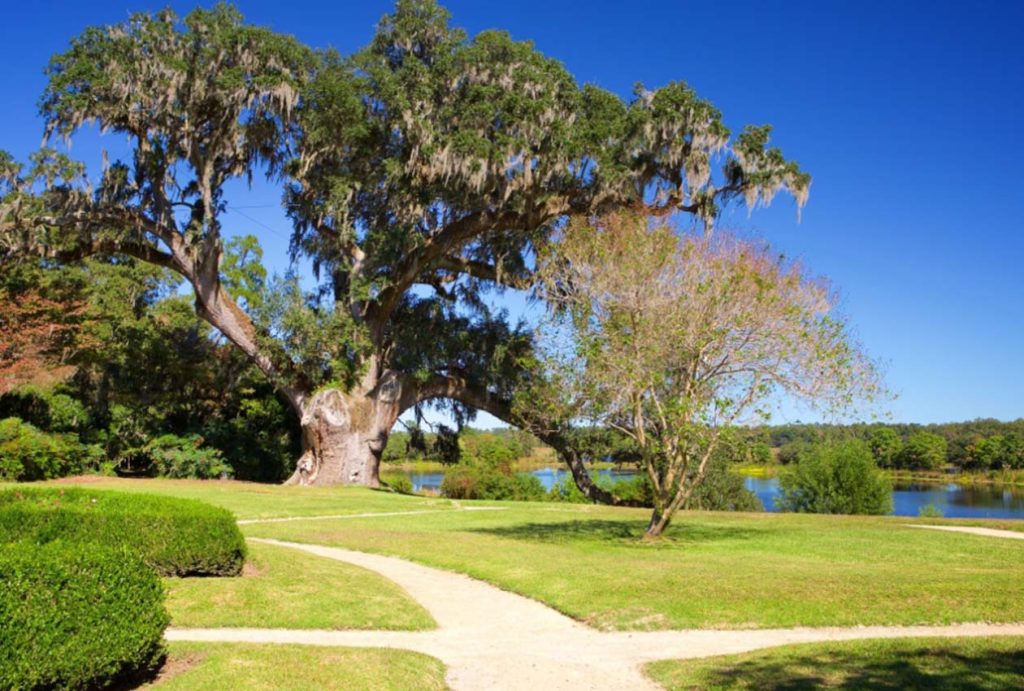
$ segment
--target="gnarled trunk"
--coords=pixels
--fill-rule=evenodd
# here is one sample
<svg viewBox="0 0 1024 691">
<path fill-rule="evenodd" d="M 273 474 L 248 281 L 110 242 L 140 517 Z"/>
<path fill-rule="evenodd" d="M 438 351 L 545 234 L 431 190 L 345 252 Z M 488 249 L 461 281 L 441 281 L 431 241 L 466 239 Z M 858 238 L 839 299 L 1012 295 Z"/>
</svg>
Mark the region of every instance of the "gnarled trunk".
<svg viewBox="0 0 1024 691">
<path fill-rule="evenodd" d="M 361 390 L 345 393 L 337 389 L 322 390 L 303 402 L 301 420 L 304 451 L 288 484 L 313 485 L 359 485 L 373 487 L 379 487 L 379 463 L 390 432 L 401 411 L 399 398 L 400 388 L 395 377 L 386 377 L 370 391 Z"/>
</svg>

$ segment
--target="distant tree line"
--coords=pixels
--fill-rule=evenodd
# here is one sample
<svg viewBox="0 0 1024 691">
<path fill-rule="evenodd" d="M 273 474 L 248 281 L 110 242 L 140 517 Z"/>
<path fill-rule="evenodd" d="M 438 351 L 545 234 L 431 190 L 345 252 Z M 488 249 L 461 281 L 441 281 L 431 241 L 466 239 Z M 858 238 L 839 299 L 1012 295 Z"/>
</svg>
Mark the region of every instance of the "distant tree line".
<svg viewBox="0 0 1024 691">
<path fill-rule="evenodd" d="M 856 440 L 867 443 L 879 467 L 906 470 L 937 470 L 950 465 L 966 471 L 980 471 L 1024 468 L 1024 418 L 1008 422 L 991 419 L 980 419 L 964 422 L 921 425 L 912 423 L 831 425 L 827 424 L 792 424 L 751 428 L 745 431 L 746 444 L 751 448 L 769 446 L 780 463 L 786 464 L 793 461 L 809 448 L 823 443 Z"/>
</svg>

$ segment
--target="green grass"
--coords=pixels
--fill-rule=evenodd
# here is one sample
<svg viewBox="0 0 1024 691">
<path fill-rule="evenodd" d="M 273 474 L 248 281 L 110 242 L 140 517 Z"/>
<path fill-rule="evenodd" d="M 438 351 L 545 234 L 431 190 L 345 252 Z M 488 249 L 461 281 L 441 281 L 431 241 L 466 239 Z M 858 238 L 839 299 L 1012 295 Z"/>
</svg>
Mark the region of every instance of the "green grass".
<svg viewBox="0 0 1024 691">
<path fill-rule="evenodd" d="M 231 510 L 239 519 L 254 519 L 301 516 L 339 515 L 352 513 L 434 509 L 441 510 L 452 508 L 451 502 L 445 499 L 427 499 L 362 488 L 317 488 L 271 485 L 247 482 L 109 478 L 85 476 L 46 484 L 82 484 L 86 487 L 192 498 Z"/>
<path fill-rule="evenodd" d="M 168 594 L 166 605 L 175 627 L 233 627 L 420 630 L 434 628 L 435 624 L 429 614 L 391 581 L 359 567 L 281 547 L 252 543 L 243 576 L 228 578 L 194 578 L 164 579 Z"/>
<path fill-rule="evenodd" d="M 919 689 L 955 691 L 1000 691 L 1013 688 L 1024 688 L 1024 637 L 992 637 L 988 638 L 872 640 L 794 645 L 751 653 L 694 660 L 657 662 L 647 666 L 648 675 L 669 689 L 748 689 L 761 691 L 829 688 L 836 689 Z"/>
<path fill-rule="evenodd" d="M 731 628 L 879 624 L 937 624 L 969 621 L 1024 621 L 1024 600 L 1020 596 L 1020 570 L 1024 562 L 1024 542 L 902 528 L 905 519 L 794 515 L 698 513 L 682 514 L 661 544 L 639 543 L 647 518 L 646 511 L 585 507 L 517 504 L 504 511 L 428 514 L 416 516 L 246 525 L 246 534 L 392 554 L 474 576 L 541 601 L 601 629 Z"/>
<path fill-rule="evenodd" d="M 852 517 L 776 514 L 691 513 L 681 514 L 663 542 L 651 546 L 638 541 L 647 520 L 647 511 L 576 505 L 506 503 L 503 511 L 468 512 L 435 500 L 354 489 L 308 490 L 224 482 L 144 481 L 110 485 L 191 496 L 232 508 L 245 516 L 438 510 L 434 513 L 246 525 L 243 529 L 249 535 L 325 544 L 395 555 L 471 575 L 544 602 L 576 618 L 603 629 L 731 628 L 879 624 L 938 624 L 969 621 L 1024 621 L 1024 598 L 1020 597 L 1020 570 L 1024 562 L 1024 542 L 901 527 L 914 519 L 895 517 Z M 329 501 L 331 506 L 310 510 L 310 505 Z M 979 520 L 972 525 L 1000 525 Z"/>
<path fill-rule="evenodd" d="M 225 688 L 246 689 L 250 691 L 305 691 L 309 689 L 382 691 L 389 690 L 431 691 L 445 689 L 444 665 L 437 659 L 414 652 L 391 650 L 347 648 L 324 648 L 290 645 L 172 643 L 165 675 L 152 686 L 160 691 L 186 690 L 191 691 L 220 691 Z"/>
</svg>

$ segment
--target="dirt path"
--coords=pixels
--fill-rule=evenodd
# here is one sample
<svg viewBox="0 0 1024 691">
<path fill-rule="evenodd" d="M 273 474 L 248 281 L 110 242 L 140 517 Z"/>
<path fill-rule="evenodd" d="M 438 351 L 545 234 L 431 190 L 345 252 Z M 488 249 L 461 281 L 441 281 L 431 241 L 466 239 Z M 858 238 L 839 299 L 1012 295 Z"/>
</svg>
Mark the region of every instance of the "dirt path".
<svg viewBox="0 0 1024 691">
<path fill-rule="evenodd" d="M 659 688 L 641 672 L 642 665 L 653 660 L 690 658 L 742 652 L 789 643 L 886 637 L 941 636 L 1024 635 L 1024 625 L 971 624 L 936 627 L 880 627 L 771 629 L 738 631 L 707 630 L 603 633 L 585 626 L 540 603 L 468 577 L 395 558 L 330 547 L 250 538 L 255 541 L 292 548 L 370 569 L 398 583 L 435 618 L 439 629 L 423 632 L 339 631 L 263 629 L 168 629 L 167 640 L 291 643 L 331 646 L 383 647 L 415 650 L 441 659 L 448 666 L 447 681 L 452 689 L 499 689 L 520 690 L 601 689 L 618 690 Z"/>
<path fill-rule="evenodd" d="M 356 519 L 374 517 L 387 517 L 445 513 L 450 513 L 454 511 L 496 511 L 507 510 L 507 507 L 483 506 L 457 506 L 453 508 L 386 512 L 372 512 L 348 514 L 279 517 L 267 518 L 246 519 L 238 520 L 238 525 L 318 520 Z"/>
<path fill-rule="evenodd" d="M 904 524 L 908 527 L 970 534 L 1007 539 L 1019 539 L 1024 540 L 1024 532 L 977 527 L 955 526 L 923 525 L 921 524 Z"/>
</svg>

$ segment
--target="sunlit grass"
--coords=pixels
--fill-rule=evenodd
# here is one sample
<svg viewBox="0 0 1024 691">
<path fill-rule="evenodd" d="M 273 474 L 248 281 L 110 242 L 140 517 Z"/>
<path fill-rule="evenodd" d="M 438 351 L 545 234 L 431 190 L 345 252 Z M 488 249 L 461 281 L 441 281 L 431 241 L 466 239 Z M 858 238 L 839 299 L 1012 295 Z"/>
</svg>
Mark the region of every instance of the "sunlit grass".
<svg viewBox="0 0 1024 691">
<path fill-rule="evenodd" d="M 248 482 L 110 478 L 89 476 L 56 481 L 60 483 L 87 483 L 91 487 L 194 498 L 229 509 L 240 519 L 256 519 L 295 516 L 313 516 L 358 513 L 451 508 L 451 502 L 443 499 L 426 499 L 357 487 L 316 488 L 272 485 Z"/>
<path fill-rule="evenodd" d="M 228 688 L 255 691 L 361 690 L 366 691 L 429 691 L 445 689 L 444 665 L 437 659 L 414 652 L 392 650 L 321 647 L 286 645 L 172 643 L 164 676 L 152 687 L 164 691 L 221 691 Z"/>
<path fill-rule="evenodd" d="M 365 569 L 285 548 L 251 542 L 243 576 L 231 578 L 189 578 L 164 580 L 168 592 L 167 603 L 174 627 L 243 627 L 341 629 L 429 629 L 435 625 L 430 615 L 393 582 Z"/>
<path fill-rule="evenodd" d="M 722 689 L 767 691 L 828 688 L 839 689 L 912 689 L 948 691 L 997 691 L 1024 687 L 1024 637 L 991 637 L 987 638 L 927 639 L 891 639 L 793 645 L 745 654 L 691 660 L 658 662 L 647 666 L 648 675 L 669 689 Z"/>
<path fill-rule="evenodd" d="M 243 525 L 247 535 L 333 545 L 402 556 L 426 564 L 466 573 L 544 602 L 576 618 L 604 629 L 730 628 L 878 624 L 934 624 L 981 621 L 1024 621 L 1020 575 L 1024 566 L 1024 542 L 902 527 L 917 520 L 903 517 L 850 517 L 780 514 L 682 513 L 661 544 L 640 543 L 647 511 L 584 505 L 464 502 L 460 505 L 500 505 L 501 511 L 461 511 L 451 502 L 355 489 L 314 489 L 225 482 L 167 481 L 105 481 L 111 487 L 195 497 L 230 508 L 243 516 L 267 516 L 415 512 L 404 515 Z M 1004 526 L 1008 521 L 955 521 L 975 525 Z"/>
</svg>

